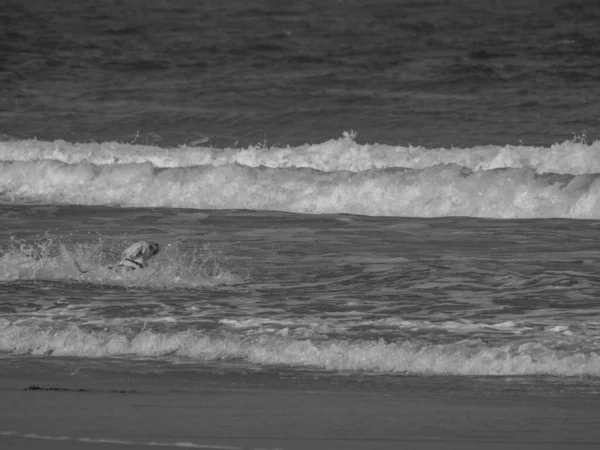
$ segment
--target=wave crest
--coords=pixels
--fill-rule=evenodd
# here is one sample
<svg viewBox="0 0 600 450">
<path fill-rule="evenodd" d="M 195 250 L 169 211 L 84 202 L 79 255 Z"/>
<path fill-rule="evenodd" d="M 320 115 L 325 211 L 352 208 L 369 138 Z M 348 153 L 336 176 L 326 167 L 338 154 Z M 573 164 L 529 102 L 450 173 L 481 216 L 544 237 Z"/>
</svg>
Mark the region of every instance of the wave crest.
<svg viewBox="0 0 600 450">
<path fill-rule="evenodd" d="M 551 148 L 523 147 L 479 147 L 468 149 L 430 149 L 357 144 L 350 134 L 342 138 L 317 145 L 289 148 L 212 149 L 203 147 L 172 149 L 115 144 L 92 144 L 38 143 L 32 140 L 0 144 L 0 199 L 10 202 L 214 209 L 276 210 L 300 213 L 341 213 L 380 216 L 405 216 L 420 217 L 465 216 L 496 218 L 600 218 L 598 179 L 600 141 L 590 145 L 580 142 L 557 144 Z M 38 146 L 21 153 L 12 150 L 34 144 Z"/>
<path fill-rule="evenodd" d="M 344 133 L 342 137 L 317 144 L 307 144 L 295 147 L 280 147 L 250 146 L 246 148 L 218 148 L 202 146 L 168 148 L 112 142 L 96 143 L 71 143 L 59 140 L 53 142 L 32 140 L 12 141 L 0 141 L 0 162 L 53 160 L 72 165 L 87 163 L 95 165 L 150 164 L 157 168 L 240 165 L 250 167 L 266 167 L 275 169 L 308 168 L 326 172 L 348 171 L 357 172 L 389 168 L 423 169 L 432 166 L 454 164 L 475 171 L 528 167 L 539 173 L 554 173 L 578 175 L 588 173 L 600 173 L 600 140 L 587 145 L 583 137 L 544 147 L 517 145 L 487 145 L 468 148 L 428 148 L 410 145 L 358 144 L 355 133 Z"/>
</svg>

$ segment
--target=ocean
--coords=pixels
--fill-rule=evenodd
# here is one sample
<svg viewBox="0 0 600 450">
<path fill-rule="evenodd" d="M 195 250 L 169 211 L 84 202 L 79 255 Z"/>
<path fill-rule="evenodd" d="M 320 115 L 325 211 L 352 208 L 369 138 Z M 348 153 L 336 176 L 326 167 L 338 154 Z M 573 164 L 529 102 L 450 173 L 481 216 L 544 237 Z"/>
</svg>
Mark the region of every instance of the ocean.
<svg viewBox="0 0 600 450">
<path fill-rule="evenodd" d="M 590 0 L 331 0 L 284 2 L 264 0 L 69 0 L 54 2 L 25 0 L 0 4 L 0 377 L 0 392 L 23 405 L 23 415 L 6 406 L 1 412 L 0 441 L 14 445 L 95 445 L 184 446 L 196 448 L 472 448 L 593 448 L 600 443 L 598 400 L 600 393 L 600 139 L 600 52 L 600 4 Z M 211 430 L 151 432 L 168 414 L 153 416 L 144 431 L 124 422 L 101 426 L 91 411 L 109 404 L 114 392 L 183 395 L 162 405 L 187 424 L 181 405 L 212 390 L 226 392 L 204 418 Z M 110 270 L 126 247 L 142 239 L 162 246 L 147 268 L 124 274 Z M 290 430 L 267 425 L 230 402 L 255 395 L 273 424 L 288 417 Z M 46 408 L 79 410 L 49 425 L 48 416 L 32 420 L 34 391 L 50 396 Z M 376 409 L 367 418 L 359 406 L 366 395 L 380 406 L 396 395 L 416 408 Z M 104 395 L 84 406 L 63 398 L 80 390 Z M 326 408 L 331 427 L 320 429 L 310 419 Z M 386 421 L 402 409 L 402 432 Z M 431 418 L 464 417 L 435 428 Z M 81 414 L 88 418 L 83 426 L 68 425 Z M 480 408 L 465 415 L 468 401 Z M 109 415 L 129 408 L 119 403 Z M 299 438 L 303 428 L 313 441 Z M 240 428 L 229 428 L 232 415 Z"/>
</svg>

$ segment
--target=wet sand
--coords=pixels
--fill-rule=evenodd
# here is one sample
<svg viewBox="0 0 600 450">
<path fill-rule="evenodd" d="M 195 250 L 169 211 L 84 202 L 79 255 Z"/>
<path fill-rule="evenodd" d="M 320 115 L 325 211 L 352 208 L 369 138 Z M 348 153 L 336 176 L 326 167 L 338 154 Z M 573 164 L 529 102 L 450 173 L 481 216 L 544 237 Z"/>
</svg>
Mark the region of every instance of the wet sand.
<svg viewBox="0 0 600 450">
<path fill-rule="evenodd" d="M 189 370 L 169 371 L 160 369 L 138 373 L 113 370 L 111 366 L 83 367 L 77 363 L 4 360 L 0 363 L 0 449 L 126 449 L 168 447 L 295 450 L 300 449 L 537 449 L 600 448 L 600 394 L 577 389 L 576 383 L 531 384 L 519 387 L 519 382 L 437 377 L 397 377 L 391 384 L 375 377 L 348 377 L 315 374 L 301 377 L 281 373 L 219 372 Z"/>
</svg>

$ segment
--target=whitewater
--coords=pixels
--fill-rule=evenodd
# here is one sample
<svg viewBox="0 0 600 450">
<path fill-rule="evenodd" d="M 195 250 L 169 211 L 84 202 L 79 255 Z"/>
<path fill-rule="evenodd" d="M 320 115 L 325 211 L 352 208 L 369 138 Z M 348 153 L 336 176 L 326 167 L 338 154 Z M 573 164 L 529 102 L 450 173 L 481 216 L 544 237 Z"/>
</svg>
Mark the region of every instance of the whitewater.
<svg viewBox="0 0 600 450">
<path fill-rule="evenodd" d="M 0 199 L 6 202 L 177 208 L 274 210 L 307 214 L 353 214 L 373 216 L 418 217 L 463 216 L 506 219 L 547 218 L 598 219 L 600 215 L 598 176 L 600 172 L 599 141 L 588 144 L 581 138 L 546 147 L 489 145 L 470 148 L 430 148 L 356 143 L 356 134 L 346 132 L 341 138 L 299 147 L 251 146 L 245 148 L 181 147 L 169 148 L 113 142 L 95 143 L 72 143 L 61 141 L 16 140 L 0 142 Z"/>
<path fill-rule="evenodd" d="M 0 252 L 0 283 L 5 293 L 0 301 L 0 353 L 11 360 L 49 358 L 69 364 L 72 358 L 108 362 L 127 371 L 159 364 L 178 370 L 285 370 L 349 374 L 436 376 L 509 376 L 600 377 L 600 310 L 596 300 L 600 287 L 596 242 L 597 222 L 567 219 L 502 220 L 471 217 L 411 218 L 337 214 L 301 214 L 269 210 L 192 208 L 94 205 L 84 187 L 72 192 L 84 200 L 70 204 L 62 193 L 61 202 L 15 201 L 0 205 L 0 217 L 5 235 Z M 127 275 L 109 270 L 125 247 L 140 239 L 158 242 L 162 249 L 147 268 Z M 102 189 L 115 199 L 115 191 L 105 185 Z M 44 161 L 18 164 L 66 164 Z"/>
</svg>

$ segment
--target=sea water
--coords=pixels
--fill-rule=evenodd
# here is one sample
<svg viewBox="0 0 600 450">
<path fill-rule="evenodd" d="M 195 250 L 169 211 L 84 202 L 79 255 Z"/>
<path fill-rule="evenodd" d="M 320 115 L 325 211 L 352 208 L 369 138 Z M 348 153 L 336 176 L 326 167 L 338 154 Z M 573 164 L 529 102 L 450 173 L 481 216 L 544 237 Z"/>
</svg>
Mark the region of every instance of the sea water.
<svg viewBox="0 0 600 450">
<path fill-rule="evenodd" d="M 346 1 L 293 2 L 108 1 L 39 2 L 30 0 L 2 8 L 0 134 L 0 354 L 10 361 L 99 362 L 126 372 L 160 365 L 171 370 L 241 370 L 372 378 L 386 384 L 408 377 L 447 377 L 448 387 L 459 377 L 480 377 L 501 390 L 515 383 L 567 381 L 594 391 L 600 372 L 600 246 L 600 145 L 597 138 L 599 7 L 592 2 L 440 1 Z M 162 249 L 146 269 L 124 274 L 109 270 L 127 246 L 142 239 L 159 243 Z"/>
</svg>

